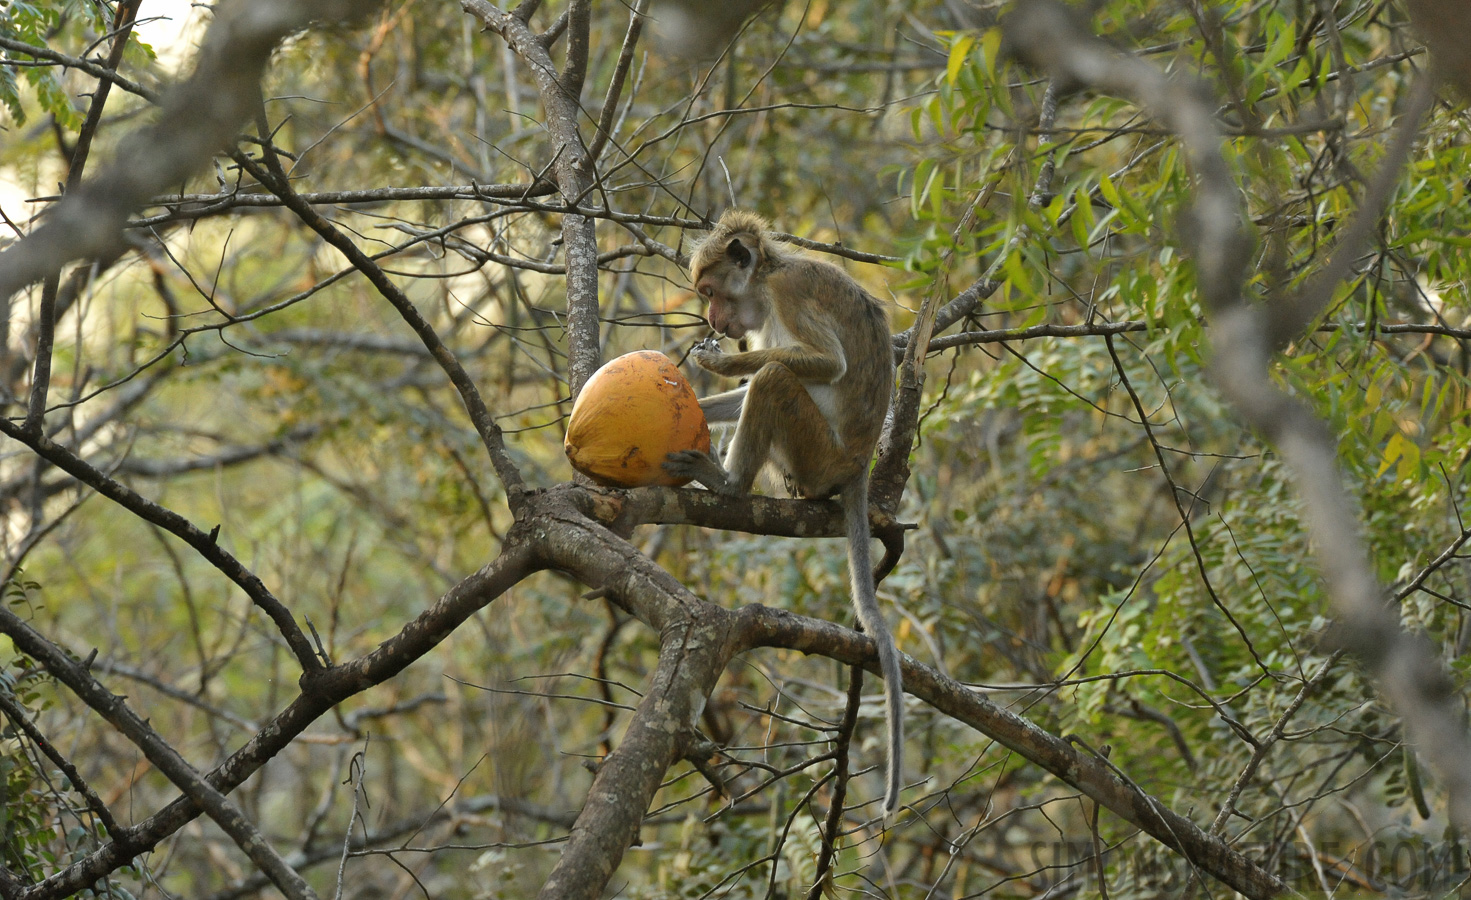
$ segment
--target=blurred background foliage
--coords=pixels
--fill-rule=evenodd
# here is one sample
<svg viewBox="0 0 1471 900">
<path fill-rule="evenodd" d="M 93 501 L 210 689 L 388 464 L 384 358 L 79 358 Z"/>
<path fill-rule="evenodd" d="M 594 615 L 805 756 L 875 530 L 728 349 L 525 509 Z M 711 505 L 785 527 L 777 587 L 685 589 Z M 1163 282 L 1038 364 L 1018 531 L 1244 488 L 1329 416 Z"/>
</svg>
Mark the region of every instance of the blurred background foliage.
<svg viewBox="0 0 1471 900">
<path fill-rule="evenodd" d="M 1291 484 L 1277 460 L 1223 405 L 1205 372 L 1209 335 L 1177 229 L 1193 185 L 1175 140 L 1123 99 L 1059 91 L 1055 119 L 1044 115 L 1049 85 L 1005 64 L 990 3 L 813 0 L 763 11 L 717 60 L 679 59 L 645 36 L 589 203 L 629 217 L 601 223 L 606 357 L 641 347 L 682 355 L 706 330 L 682 272 L 648 243 L 688 248 L 687 222 L 739 202 L 798 236 L 892 258 L 887 265 L 842 262 L 907 324 L 927 291 L 948 298 L 986 274 L 1002 284 L 960 328 L 974 337 L 929 358 L 925 416 L 901 518 L 917 524 L 900 567 L 879 587 L 902 650 L 1108 757 L 1147 793 L 1246 847 L 1305 890 L 1399 886 L 1415 897 L 1453 883 L 1441 798 L 1370 685 L 1324 643 L 1326 606 Z M 456 580 L 490 560 L 511 520 L 453 390 L 391 310 L 288 213 L 226 195 L 259 192 L 222 156 L 216 169 L 138 216 L 133 251 L 96 272 L 58 327 L 56 439 L 219 536 L 342 661 L 372 649 Z M 346 704 L 237 792 L 242 805 L 321 887 L 332 885 L 346 833 L 364 841 L 345 869 L 351 897 L 520 898 L 534 892 L 653 663 L 658 637 L 566 579 L 544 574 L 515 587 L 397 679 Z M 386 189 L 452 185 L 528 185 L 553 159 L 531 75 L 454 4 L 394 0 L 365 28 L 303 34 L 280 51 L 266 88 L 268 116 L 300 192 L 384 190 L 374 201 L 320 207 L 387 266 L 479 381 L 529 482 L 544 487 L 571 477 L 560 448 L 567 398 L 558 220 L 553 196 L 404 200 Z M 1429 634 L 1463 684 L 1471 593 L 1460 545 L 1467 452 L 1467 113 L 1457 98 L 1437 104 L 1374 245 L 1324 317 L 1276 361 L 1274 376 L 1331 423 L 1381 578 L 1395 587 L 1406 626 Z M 1258 245 L 1251 291 L 1266 304 L 1320 268 L 1426 58 L 1397 1 L 1100 0 L 1092 24 L 1117 45 L 1213 91 Z M 179 544 L 7 445 L 3 448 L 8 603 L 82 657 L 201 768 L 216 763 L 294 695 L 295 666 L 280 639 L 242 594 Z M 972 730 L 911 703 L 907 810 L 883 836 L 859 807 L 832 888 L 838 896 L 1043 896 L 1097 892 L 1099 846 L 1109 897 L 1154 897 L 1189 870 L 1073 791 Z M 815 763 L 841 713 L 847 673 L 833 662 L 766 650 L 732 668 L 704 715 L 707 735 L 777 780 L 730 805 L 688 764 L 675 769 L 610 890 L 637 898 L 804 896 L 811 883 L 828 770 Z M 633 539 L 696 592 L 728 606 L 758 602 L 848 622 L 844 561 L 838 544 L 648 527 Z M 94 79 L 5 46 L 1 208 L 20 231 L 56 192 Z M 175 796 L 141 756 L 0 639 L 0 685 L 126 824 Z M 10 715 L 0 745 L 4 863 L 36 880 L 97 845 L 100 825 L 40 746 Z M 94 890 L 98 896 L 242 897 L 248 866 L 212 824 L 197 822 Z M 100 2 L 0 4 L 0 36 L 76 56 L 94 53 L 112 18 Z M 625 4 L 595 4 L 583 133 L 590 142 L 629 18 Z M 121 71 L 152 86 L 198 31 L 188 27 L 164 46 L 145 32 Z M 5 399 L 23 398 L 34 296 L 10 309 Z M 116 90 L 97 140 L 98 159 L 147 111 L 148 103 Z M 878 703 L 867 705 L 855 766 L 879 761 Z M 1042 333 L 1042 326 L 1128 326 L 1114 335 Z M 858 778 L 856 802 L 878 795 L 877 769 Z M 1385 844 L 1414 850 L 1386 869 Z"/>
</svg>

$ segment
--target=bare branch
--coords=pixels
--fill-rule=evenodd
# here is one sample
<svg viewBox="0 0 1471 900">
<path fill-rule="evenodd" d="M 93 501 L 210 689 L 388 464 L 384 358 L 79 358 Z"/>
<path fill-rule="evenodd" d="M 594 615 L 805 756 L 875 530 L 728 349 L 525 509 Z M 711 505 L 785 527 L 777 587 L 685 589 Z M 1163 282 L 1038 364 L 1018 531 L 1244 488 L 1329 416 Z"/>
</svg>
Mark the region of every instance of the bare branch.
<svg viewBox="0 0 1471 900">
<path fill-rule="evenodd" d="M 259 578 L 219 544 L 217 531 L 208 533 L 198 528 L 178 513 L 147 499 L 91 465 L 71 451 L 43 435 L 31 435 L 9 420 L 0 418 L 0 432 L 29 447 L 39 456 L 134 514 L 180 538 L 241 588 L 252 601 L 271 618 L 290 647 L 303 671 L 308 673 L 321 669 L 321 663 L 289 610 L 271 592 Z"/>
<path fill-rule="evenodd" d="M 194 768 L 118 696 L 107 690 L 88 673 L 85 667 L 32 629 L 8 609 L 0 607 L 0 631 L 7 635 L 20 650 L 38 661 L 55 677 L 129 740 L 191 801 L 199 806 L 271 880 L 290 900 L 315 900 L 316 895 L 302 877 L 282 859 L 236 806 Z"/>
<path fill-rule="evenodd" d="M 555 186 L 544 181 L 533 184 L 459 185 L 409 187 L 388 187 L 358 190 L 305 192 L 298 194 L 304 202 L 315 205 L 342 205 L 375 204 L 409 200 L 521 201 L 555 192 Z M 285 204 L 274 193 L 250 193 L 239 190 L 213 194 L 184 194 L 151 198 L 143 207 L 166 207 L 170 212 L 130 220 L 129 227 L 144 228 L 166 223 L 204 218 L 239 209 L 277 208 Z"/>
<path fill-rule="evenodd" d="M 55 747 L 29 718 L 26 709 L 7 692 L 0 692 L 0 710 L 19 728 L 44 756 L 64 774 L 74 790 L 82 796 L 88 808 L 97 818 L 109 836 L 116 836 L 122 830 L 106 805 L 90 786 L 73 764 Z"/>
<path fill-rule="evenodd" d="M 484 0 L 460 0 L 462 8 L 500 36 L 531 71 L 538 86 L 549 132 L 553 140 L 553 163 L 558 187 L 565 203 L 576 208 L 594 187 L 589 170 L 590 158 L 577 126 L 581 110 L 579 99 L 557 73 L 545 42 L 532 32 L 518 11 L 508 14 Z M 578 212 L 565 213 L 562 224 L 563 251 L 566 259 L 568 334 L 568 379 L 574 399 L 601 362 L 597 253 L 595 220 Z M 586 41 L 577 41 L 575 35 L 568 48 L 568 71 L 574 73 L 585 70 Z M 574 12 L 586 6 L 579 0 L 571 5 Z"/>
<path fill-rule="evenodd" d="M 114 472 L 154 478 L 164 478 L 193 471 L 212 470 L 221 467 L 236 465 L 279 453 L 290 446 L 310 440 L 322 430 L 320 426 L 302 426 L 276 439 L 260 444 L 228 447 L 213 454 L 175 459 L 141 459 L 129 457 L 117 464 Z"/>
<path fill-rule="evenodd" d="M 593 143 L 588 152 L 590 160 L 597 162 L 612 135 L 621 93 L 634 57 L 634 52 L 647 17 L 648 0 L 636 0 L 630 14 L 630 20 L 615 68 L 605 96 Z"/>
<path fill-rule="evenodd" d="M 204 778 L 219 792 L 227 795 L 300 736 L 304 730 L 341 701 L 388 680 L 439 645 L 461 623 L 533 572 L 544 567 L 529 531 L 518 530 L 509 535 L 502 553 L 480 570 L 460 581 L 396 634 L 364 656 L 302 679 L 303 692 L 268 722 L 248 742 Z M 21 895 L 26 900 L 59 900 L 87 887 L 147 851 L 197 817 L 202 809 L 188 796 L 177 799 L 93 853 L 50 876 Z M 8 611 L 0 610 L 0 622 L 15 618 Z"/>
<path fill-rule="evenodd" d="M 933 320 L 932 333 L 942 332 L 974 311 L 980 304 L 1000 287 L 1000 282 L 983 277 L 969 286 L 936 312 Z M 906 351 L 914 326 L 896 334 L 893 339 L 897 360 Z M 943 339 L 931 339 L 927 352 L 934 352 L 938 349 L 944 349 Z"/>
<path fill-rule="evenodd" d="M 487 407 L 474 381 L 417 308 L 380 267 L 349 238 L 296 195 L 274 155 L 268 151 L 266 157 L 268 172 L 242 154 L 236 154 L 236 161 L 254 177 L 274 191 L 301 220 L 346 257 L 394 307 L 420 339 L 459 393 L 472 422 L 480 436 L 493 466 L 505 489 L 513 512 L 517 510 L 525 487 L 519 472 L 506 450 L 500 429 Z"/>
<path fill-rule="evenodd" d="M 423 831 L 428 827 L 494 811 L 566 829 L 572 828 L 575 819 L 567 813 L 531 803 L 521 798 L 495 795 L 473 797 L 407 816 L 364 833 L 354 833 L 347 838 L 346 848 L 355 856 Z M 324 844 L 290 854 L 286 860 L 300 870 L 340 859 L 344 847 L 333 844 Z M 253 875 L 224 890 L 204 896 L 201 900 L 241 900 L 258 895 L 261 890 L 269 886 L 269 880 L 262 875 Z"/>
</svg>

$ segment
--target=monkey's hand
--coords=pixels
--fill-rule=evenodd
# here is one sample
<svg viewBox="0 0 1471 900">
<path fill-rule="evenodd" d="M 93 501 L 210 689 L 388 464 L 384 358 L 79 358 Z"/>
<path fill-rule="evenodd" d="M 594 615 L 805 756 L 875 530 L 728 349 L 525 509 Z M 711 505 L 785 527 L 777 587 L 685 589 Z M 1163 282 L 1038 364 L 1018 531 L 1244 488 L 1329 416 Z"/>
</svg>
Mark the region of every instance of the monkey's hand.
<svg viewBox="0 0 1471 900">
<path fill-rule="evenodd" d="M 728 474 L 722 466 L 706 453 L 696 450 L 684 450 L 669 453 L 662 465 L 663 469 L 675 477 L 691 479 L 700 483 L 713 492 L 723 494 L 732 494 L 739 493 L 730 482 Z"/>
<path fill-rule="evenodd" d="M 710 337 L 697 343 L 690 352 L 690 356 L 700 367 L 717 374 L 724 374 L 721 370 L 726 355 L 722 351 L 716 338 Z"/>
</svg>

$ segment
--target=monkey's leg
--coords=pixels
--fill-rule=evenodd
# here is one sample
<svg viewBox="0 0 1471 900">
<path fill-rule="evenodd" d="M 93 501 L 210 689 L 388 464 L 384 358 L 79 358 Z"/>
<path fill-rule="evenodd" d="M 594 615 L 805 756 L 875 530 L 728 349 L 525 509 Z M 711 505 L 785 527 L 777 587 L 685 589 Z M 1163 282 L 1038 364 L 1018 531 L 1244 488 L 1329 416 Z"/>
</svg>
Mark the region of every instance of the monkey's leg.
<svg viewBox="0 0 1471 900">
<path fill-rule="evenodd" d="M 730 476 L 720 464 L 708 454 L 698 450 L 684 450 L 668 453 L 661 467 L 674 477 L 696 481 L 715 493 L 730 495 L 740 493 L 731 486 Z"/>
<path fill-rule="evenodd" d="M 700 451 L 682 451 L 669 454 L 662 466 L 674 475 L 694 479 L 713 491 L 729 494 L 749 493 L 756 476 L 771 455 L 773 443 L 780 436 L 782 450 L 823 449 L 824 443 L 809 444 L 809 429 L 820 429 L 831 443 L 830 428 L 803 385 L 784 365 L 769 364 L 756 373 L 745 387 L 737 428 L 728 450 L 724 467 Z M 718 411 L 729 412 L 730 398 L 736 391 L 706 399 L 717 401 L 713 406 Z"/>
<path fill-rule="evenodd" d="M 732 486 L 740 492 L 749 492 L 758 474 L 770 459 L 798 476 L 799 483 L 808 454 L 825 455 L 831 453 L 834 445 L 830 426 L 803 384 L 784 364 L 772 363 L 760 369 L 749 382 L 737 429 L 726 455 L 726 466 Z"/>
</svg>

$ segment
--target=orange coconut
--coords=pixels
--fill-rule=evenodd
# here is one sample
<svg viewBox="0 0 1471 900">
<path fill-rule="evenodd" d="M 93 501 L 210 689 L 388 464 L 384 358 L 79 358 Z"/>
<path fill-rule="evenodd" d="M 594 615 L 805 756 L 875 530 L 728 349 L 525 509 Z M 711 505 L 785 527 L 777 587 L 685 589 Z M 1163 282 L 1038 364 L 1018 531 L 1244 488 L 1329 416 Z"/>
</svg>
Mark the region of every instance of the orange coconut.
<svg viewBox="0 0 1471 900">
<path fill-rule="evenodd" d="M 573 407 L 563 447 L 573 467 L 601 484 L 618 487 L 654 485 L 679 486 L 688 480 L 671 477 L 661 466 L 669 452 L 692 449 L 709 452 L 711 448 L 709 428 L 693 389 L 673 362 L 659 351 L 632 351 L 605 364 L 586 382 Z"/>
</svg>

